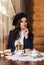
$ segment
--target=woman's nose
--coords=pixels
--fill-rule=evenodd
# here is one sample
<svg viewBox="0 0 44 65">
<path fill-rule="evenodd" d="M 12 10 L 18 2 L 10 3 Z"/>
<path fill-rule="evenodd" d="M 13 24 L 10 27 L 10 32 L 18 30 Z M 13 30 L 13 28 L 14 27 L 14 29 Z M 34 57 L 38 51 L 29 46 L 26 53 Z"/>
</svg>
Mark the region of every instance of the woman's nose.
<svg viewBox="0 0 44 65">
<path fill-rule="evenodd" d="M 23 23 L 25 24 L 27 22 L 24 21 Z"/>
</svg>

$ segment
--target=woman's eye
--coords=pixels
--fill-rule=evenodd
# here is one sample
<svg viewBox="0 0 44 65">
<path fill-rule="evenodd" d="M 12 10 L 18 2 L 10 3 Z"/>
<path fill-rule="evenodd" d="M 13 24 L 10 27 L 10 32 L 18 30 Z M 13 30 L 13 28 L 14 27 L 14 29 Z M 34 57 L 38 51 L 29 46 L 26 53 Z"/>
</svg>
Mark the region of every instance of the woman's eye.
<svg viewBox="0 0 44 65">
<path fill-rule="evenodd" d="M 21 21 L 21 23 L 25 23 L 23 22 L 27 23 L 27 21 Z"/>
<path fill-rule="evenodd" d="M 23 22 L 22 20 L 21 22 Z"/>
<path fill-rule="evenodd" d="M 27 22 L 26 20 L 25 22 Z"/>
</svg>

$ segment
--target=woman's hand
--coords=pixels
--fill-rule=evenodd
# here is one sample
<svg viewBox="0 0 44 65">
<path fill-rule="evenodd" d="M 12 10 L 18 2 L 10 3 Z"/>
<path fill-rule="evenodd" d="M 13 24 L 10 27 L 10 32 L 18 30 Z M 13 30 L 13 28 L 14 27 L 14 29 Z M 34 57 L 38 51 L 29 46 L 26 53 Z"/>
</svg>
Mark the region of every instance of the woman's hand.
<svg viewBox="0 0 44 65">
<path fill-rule="evenodd" d="M 24 36 L 26 40 L 28 37 L 29 31 L 27 28 L 24 30 Z"/>
</svg>

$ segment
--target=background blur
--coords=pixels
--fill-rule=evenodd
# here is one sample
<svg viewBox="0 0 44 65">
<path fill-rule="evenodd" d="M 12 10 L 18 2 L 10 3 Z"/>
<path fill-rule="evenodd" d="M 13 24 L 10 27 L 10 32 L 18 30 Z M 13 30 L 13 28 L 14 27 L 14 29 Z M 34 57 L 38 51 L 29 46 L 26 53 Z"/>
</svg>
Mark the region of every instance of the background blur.
<svg viewBox="0 0 44 65">
<path fill-rule="evenodd" d="M 7 48 L 8 39 L 9 31 L 13 29 L 15 27 L 11 25 L 13 24 L 12 23 L 13 17 L 14 15 L 19 12 L 23 12 L 27 14 L 28 17 L 30 30 L 33 32 L 34 36 L 33 45 L 34 43 L 34 48 L 38 49 L 40 51 L 44 51 L 44 0 L 0 0 L 0 50 L 3 50 Z"/>
</svg>

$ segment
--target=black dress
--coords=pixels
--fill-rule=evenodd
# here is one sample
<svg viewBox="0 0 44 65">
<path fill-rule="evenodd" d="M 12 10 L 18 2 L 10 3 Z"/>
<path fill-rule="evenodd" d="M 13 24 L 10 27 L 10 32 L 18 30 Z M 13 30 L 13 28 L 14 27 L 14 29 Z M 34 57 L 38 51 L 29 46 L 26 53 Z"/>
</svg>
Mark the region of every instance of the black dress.
<svg viewBox="0 0 44 65">
<path fill-rule="evenodd" d="M 33 41 L 34 35 L 30 32 L 29 31 L 28 38 L 26 40 L 24 36 L 23 42 L 24 40 L 23 49 L 33 49 Z M 8 43 L 7 49 L 8 48 L 9 50 L 10 48 L 13 53 L 15 49 L 14 43 L 16 39 L 15 35 L 14 34 L 15 30 L 11 30 L 9 34 Z"/>
</svg>

